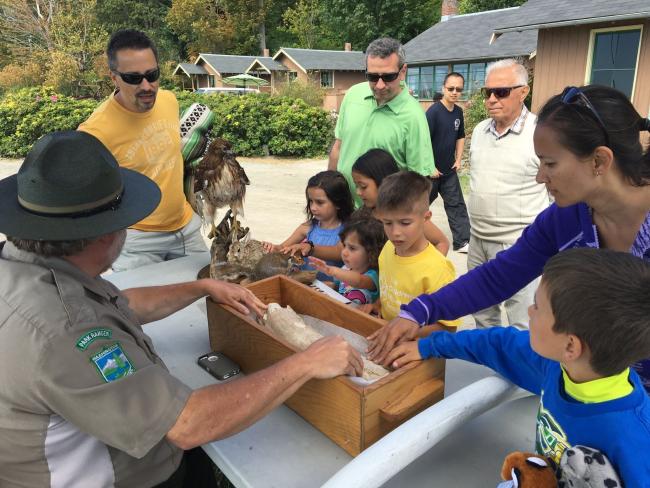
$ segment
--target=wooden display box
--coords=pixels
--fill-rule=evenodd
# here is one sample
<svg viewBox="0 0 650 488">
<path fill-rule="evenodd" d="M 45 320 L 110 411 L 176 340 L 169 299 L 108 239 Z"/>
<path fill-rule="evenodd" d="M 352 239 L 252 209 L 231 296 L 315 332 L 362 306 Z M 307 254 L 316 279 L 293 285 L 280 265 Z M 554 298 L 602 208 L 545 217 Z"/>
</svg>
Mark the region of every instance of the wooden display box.
<svg viewBox="0 0 650 488">
<path fill-rule="evenodd" d="M 287 400 L 286 404 L 354 457 L 399 425 L 430 405 L 442 399 L 444 394 L 444 359 L 431 359 L 412 363 L 367 386 L 360 385 L 343 376 L 327 380 L 310 380 Z M 239 364 L 245 373 L 251 373 L 269 366 L 294 353 L 294 349 L 285 342 L 272 336 L 264 327 L 230 307 L 220 305 L 208 298 L 207 307 L 211 350 L 223 352 Z M 381 327 L 383 322 L 344 304 L 327 297 L 320 292 L 283 276 L 275 276 L 246 286 L 265 303 L 275 302 L 285 306 L 290 305 L 297 313 L 313 316 L 353 331 L 365 337 Z"/>
</svg>

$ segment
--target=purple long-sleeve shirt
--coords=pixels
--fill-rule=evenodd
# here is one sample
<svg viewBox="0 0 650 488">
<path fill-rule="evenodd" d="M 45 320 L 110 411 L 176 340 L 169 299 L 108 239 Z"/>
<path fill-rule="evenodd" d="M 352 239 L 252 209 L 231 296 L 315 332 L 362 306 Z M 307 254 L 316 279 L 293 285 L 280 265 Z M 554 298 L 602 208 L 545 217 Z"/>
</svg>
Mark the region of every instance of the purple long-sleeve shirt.
<svg viewBox="0 0 650 488">
<path fill-rule="evenodd" d="M 599 244 L 596 230 L 589 208 L 584 202 L 567 207 L 559 207 L 554 204 L 539 214 L 535 221 L 525 229 L 521 236 L 512 247 L 497 254 L 495 258 L 463 275 L 453 282 L 430 295 L 424 294 L 417 297 L 408 304 L 402 306 L 400 316 L 413 320 L 422 325 L 433 323 L 439 320 L 452 320 L 504 301 L 541 274 L 544 266 L 548 259 L 565 249 L 587 247 L 598 248 Z M 630 251 L 634 255 L 650 262 L 650 211 L 640 230 Z M 643 381 L 646 389 L 650 391 L 650 360 L 645 360 L 635 366 Z"/>
</svg>

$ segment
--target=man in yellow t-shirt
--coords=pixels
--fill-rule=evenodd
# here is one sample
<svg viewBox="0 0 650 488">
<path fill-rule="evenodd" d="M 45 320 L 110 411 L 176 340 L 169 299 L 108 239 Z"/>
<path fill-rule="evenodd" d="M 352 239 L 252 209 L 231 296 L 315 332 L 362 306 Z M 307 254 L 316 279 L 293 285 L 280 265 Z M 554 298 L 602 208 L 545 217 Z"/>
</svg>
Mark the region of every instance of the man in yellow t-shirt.
<svg viewBox="0 0 650 488">
<path fill-rule="evenodd" d="M 455 279 L 454 265 L 429 242 L 424 234 L 424 223 L 431 218 L 428 198 L 432 183 L 426 178 L 414 172 L 409 171 L 396 173 L 384 179 L 379 190 L 376 210 L 389 240 L 385 245 L 379 257 L 379 281 L 382 319 L 391 320 L 398 316 L 401 304 L 407 303 L 424 293 L 432 293 Z M 461 325 L 458 319 L 434 324 L 428 331 Z"/>
<path fill-rule="evenodd" d="M 112 266 L 116 272 L 179 257 L 196 252 L 206 252 L 207 248 L 200 232 L 201 224 L 200 219 L 192 210 L 183 193 L 183 165 L 179 127 L 179 109 L 177 100 L 172 92 L 159 89 L 159 70 L 156 46 L 144 33 L 133 30 L 121 30 L 114 33 L 108 44 L 107 53 L 111 77 L 117 90 L 78 128 L 95 136 L 110 150 L 121 166 L 142 173 L 156 182 L 162 193 L 161 202 L 152 214 L 129 228 L 125 245 L 120 255 Z"/>
</svg>

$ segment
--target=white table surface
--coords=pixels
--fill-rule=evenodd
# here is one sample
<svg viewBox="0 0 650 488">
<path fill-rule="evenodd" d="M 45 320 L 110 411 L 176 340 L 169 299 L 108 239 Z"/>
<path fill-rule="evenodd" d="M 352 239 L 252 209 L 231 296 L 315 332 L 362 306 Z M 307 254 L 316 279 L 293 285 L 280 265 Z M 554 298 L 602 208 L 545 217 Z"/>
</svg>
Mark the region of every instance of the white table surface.
<svg viewBox="0 0 650 488">
<path fill-rule="evenodd" d="M 203 446 L 207 453 L 235 486 L 259 488 L 274 487 L 290 488 L 316 487 L 325 482 L 353 458 L 287 407 L 281 406 L 257 423 L 235 436 Z M 539 401 L 537 397 L 528 397 L 504 404 L 469 422 L 403 470 L 383 486 L 388 487 L 482 487 L 497 486 L 502 461 L 510 451 L 534 449 L 535 414 Z M 171 373 L 194 389 L 218 382 L 197 365 L 196 358 L 210 351 L 205 300 L 200 300 L 163 320 L 145 326 L 144 331 L 152 337 L 156 350 L 164 360 Z M 109 275 L 105 277 L 122 289 L 139 286 L 168 284 L 195 279 L 197 271 L 210 261 L 206 253 Z M 490 374 L 490 369 L 457 360 L 447 360 L 446 396 Z"/>
</svg>

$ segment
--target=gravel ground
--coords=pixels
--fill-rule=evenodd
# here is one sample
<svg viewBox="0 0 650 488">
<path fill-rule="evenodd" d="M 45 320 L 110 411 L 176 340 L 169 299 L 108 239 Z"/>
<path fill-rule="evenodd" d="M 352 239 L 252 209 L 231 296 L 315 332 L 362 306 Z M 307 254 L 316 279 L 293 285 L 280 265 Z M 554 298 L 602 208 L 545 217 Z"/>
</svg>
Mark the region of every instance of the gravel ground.
<svg viewBox="0 0 650 488">
<path fill-rule="evenodd" d="M 238 158 L 252 183 L 248 189 L 244 207 L 245 211 L 244 225 L 251 227 L 255 239 L 281 243 L 305 219 L 304 208 L 306 204 L 304 193 L 307 180 L 316 173 L 326 169 L 327 163 L 325 159 L 309 159 L 297 160 L 274 158 Z M 440 227 L 451 241 L 451 234 L 440 197 L 431 206 L 433 222 Z M 0 159 L 0 179 L 17 172 L 22 160 Z M 457 275 L 465 274 L 466 270 L 466 254 L 461 254 L 450 250 L 448 257 L 456 267 Z M 465 317 L 463 327 L 472 327 L 474 323 L 472 317 Z M 0 233 L 0 238 L 5 237 Z"/>
</svg>

